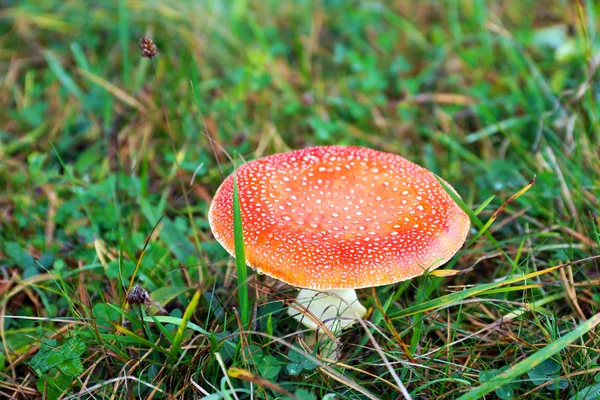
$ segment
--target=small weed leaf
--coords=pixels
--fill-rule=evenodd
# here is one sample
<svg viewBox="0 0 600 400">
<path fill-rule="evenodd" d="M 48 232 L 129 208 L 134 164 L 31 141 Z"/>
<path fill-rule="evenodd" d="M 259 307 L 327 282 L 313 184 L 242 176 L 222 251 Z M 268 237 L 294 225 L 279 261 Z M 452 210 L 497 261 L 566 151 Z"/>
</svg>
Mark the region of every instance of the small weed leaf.
<svg viewBox="0 0 600 400">
<path fill-rule="evenodd" d="M 300 374 L 304 370 L 313 370 L 319 365 L 311 360 L 300 352 L 296 350 L 292 349 L 288 353 L 288 357 L 291 362 L 286 365 L 286 369 L 290 375 L 296 375 Z"/>
<path fill-rule="evenodd" d="M 292 349 L 292 350 L 289 351 L 288 356 L 290 360 L 299 364 L 305 369 L 307 370 L 311 370 L 315 369 L 318 365 L 318 364 L 311 360 L 302 353 Z"/>
<path fill-rule="evenodd" d="M 37 265 L 36 265 L 34 257 L 29 254 L 23 250 L 20 244 L 15 242 L 7 242 L 4 247 L 5 247 L 5 251 L 11 264 L 17 265 L 22 271 L 22 277 L 25 279 L 32 277 L 39 274 L 39 270 Z"/>
<path fill-rule="evenodd" d="M 554 379 L 558 378 L 561 367 L 560 365 L 551 359 L 548 359 L 537 365 L 534 367 L 527 373 L 531 381 L 535 385 L 540 385 Z M 545 387 L 550 390 L 554 390 L 562 387 L 561 381 L 557 381 Z"/>
<path fill-rule="evenodd" d="M 300 374 L 303 370 L 303 368 L 300 364 L 296 363 L 290 363 L 286 364 L 286 369 L 289 375 L 295 376 Z"/>
<path fill-rule="evenodd" d="M 4 247 L 4 250 L 9 259 L 17 265 L 24 270 L 33 267 L 34 263 L 34 258 L 29 254 L 24 251 L 19 243 L 13 242 L 7 242 Z"/>
<path fill-rule="evenodd" d="M 71 377 L 80 375 L 83 371 L 83 366 L 79 357 L 85 352 L 86 346 L 78 337 L 74 337 L 58 348 L 56 340 L 44 340 L 42 343 L 38 352 L 32 359 L 30 364 L 32 368 L 39 371 L 42 375 L 56 367 L 64 374 Z"/>
<path fill-rule="evenodd" d="M 281 369 L 281 363 L 273 356 L 267 354 L 260 362 L 258 368 L 259 371 L 262 376 L 267 379 L 272 379 L 276 377 L 279 373 Z"/>
<path fill-rule="evenodd" d="M 554 375 L 559 373 L 561 369 L 561 365 L 551 359 L 547 359 L 532 369 L 539 369 L 543 370 L 546 374 L 547 375 Z"/>
<path fill-rule="evenodd" d="M 496 395 L 501 399 L 504 400 L 512 399 L 514 395 L 514 393 L 513 389 L 507 386 L 503 386 L 495 390 Z"/>
<path fill-rule="evenodd" d="M 83 366 L 81 361 L 79 357 L 75 358 L 66 359 L 58 365 L 60 371 L 67 376 L 74 377 L 80 375 L 83 371 Z"/>
<path fill-rule="evenodd" d="M 482 371 L 479 375 L 479 381 L 482 383 L 484 383 L 490 380 L 496 376 L 500 372 L 497 370 L 492 370 L 488 371 Z"/>
<path fill-rule="evenodd" d="M 219 345 L 215 339 L 215 343 L 214 348 L 218 350 L 223 358 L 224 361 L 227 361 L 232 360 L 236 353 L 236 344 L 229 342 L 224 341 Z"/>
<path fill-rule="evenodd" d="M 45 372 L 50 369 L 56 366 L 60 362 L 55 359 L 50 359 L 51 354 L 60 354 L 58 353 L 53 353 L 57 346 L 57 341 L 54 339 L 50 339 L 42 341 L 40 348 L 37 354 L 32 358 L 30 362 L 30 366 L 35 369 L 39 369 L 40 371 Z"/>
<path fill-rule="evenodd" d="M 77 358 L 84 353 L 86 348 L 84 343 L 78 337 L 74 337 L 68 341 L 61 347 L 61 351 L 66 359 L 70 359 Z"/>
<path fill-rule="evenodd" d="M 32 368 L 38 369 L 43 373 L 48 371 L 53 368 L 58 366 L 65 361 L 64 357 L 61 353 L 57 352 L 52 352 L 42 353 L 40 352 L 32 359 L 31 364 Z"/>
</svg>

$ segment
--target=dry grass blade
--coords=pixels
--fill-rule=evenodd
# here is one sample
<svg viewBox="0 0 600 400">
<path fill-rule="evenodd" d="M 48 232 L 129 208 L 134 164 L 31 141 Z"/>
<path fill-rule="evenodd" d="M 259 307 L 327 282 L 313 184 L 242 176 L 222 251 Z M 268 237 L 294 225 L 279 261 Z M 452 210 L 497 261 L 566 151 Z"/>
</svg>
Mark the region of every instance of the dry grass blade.
<svg viewBox="0 0 600 400">
<path fill-rule="evenodd" d="M 172 363 L 175 361 L 177 353 L 179 352 L 181 344 L 183 340 L 184 334 L 187 327 L 187 324 L 198 305 L 200 299 L 201 291 L 197 290 L 191 300 L 184 313 L 176 333 L 173 340 L 169 356 L 168 362 Z"/>
</svg>

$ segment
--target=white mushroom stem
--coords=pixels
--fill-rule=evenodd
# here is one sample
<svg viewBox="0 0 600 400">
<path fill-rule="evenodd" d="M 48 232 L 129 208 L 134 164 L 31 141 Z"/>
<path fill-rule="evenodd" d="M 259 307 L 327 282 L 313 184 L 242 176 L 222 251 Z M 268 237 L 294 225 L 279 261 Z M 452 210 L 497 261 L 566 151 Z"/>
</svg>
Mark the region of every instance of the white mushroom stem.
<svg viewBox="0 0 600 400">
<path fill-rule="evenodd" d="M 361 318 L 365 315 L 367 310 L 358 300 L 355 289 L 330 290 L 326 292 L 309 289 L 301 289 L 297 298 L 297 302 L 308 309 L 312 315 L 320 320 L 322 325 L 318 324 L 310 317 L 301 312 L 296 308 L 289 308 L 288 313 L 290 315 L 310 329 L 316 329 L 324 325 L 333 333 L 337 333 L 356 322 L 357 318 Z"/>
<path fill-rule="evenodd" d="M 307 289 L 301 289 L 297 298 L 297 302 L 308 309 L 312 315 L 309 316 L 297 309 L 290 307 L 288 310 L 288 314 L 310 329 L 316 330 L 324 325 L 328 329 L 335 335 L 355 323 L 357 319 L 364 317 L 367 310 L 358 300 L 355 289 L 330 290 L 326 292 Z M 337 359 L 339 355 L 339 351 L 333 342 L 325 344 L 324 350 L 325 356 L 332 359 Z M 321 329 L 316 339 L 319 341 L 326 338 Z M 321 325 L 312 319 L 315 317 L 320 320 Z"/>
</svg>

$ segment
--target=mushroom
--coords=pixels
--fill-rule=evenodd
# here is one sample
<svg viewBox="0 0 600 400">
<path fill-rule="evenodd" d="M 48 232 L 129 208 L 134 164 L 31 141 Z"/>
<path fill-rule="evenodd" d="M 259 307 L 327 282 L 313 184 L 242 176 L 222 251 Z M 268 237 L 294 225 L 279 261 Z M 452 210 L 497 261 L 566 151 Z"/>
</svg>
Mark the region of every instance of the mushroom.
<svg viewBox="0 0 600 400">
<path fill-rule="evenodd" d="M 365 315 L 366 310 L 357 300 L 355 289 L 391 284 L 418 276 L 447 262 L 464 243 L 469 227 L 469 219 L 439 183 L 433 173 L 399 156 L 366 148 L 345 146 L 321 146 L 272 155 L 246 163 L 235 171 L 239 193 L 247 264 L 257 271 L 301 289 L 299 300 L 331 330 L 338 331 Z M 230 254 L 234 255 L 233 202 L 233 173 L 222 184 L 217 191 L 209 210 L 209 222 L 215 237 Z M 319 325 L 296 310 L 290 308 L 290 314 L 314 330 Z"/>
</svg>

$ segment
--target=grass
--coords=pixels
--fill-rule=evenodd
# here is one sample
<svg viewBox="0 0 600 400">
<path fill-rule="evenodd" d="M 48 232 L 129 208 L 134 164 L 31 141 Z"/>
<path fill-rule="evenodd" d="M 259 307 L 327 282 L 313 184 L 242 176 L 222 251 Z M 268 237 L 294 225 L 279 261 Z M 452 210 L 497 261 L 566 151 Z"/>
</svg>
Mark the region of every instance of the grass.
<svg viewBox="0 0 600 400">
<path fill-rule="evenodd" d="M 600 124 L 598 65 L 600 8 L 595 1 L 479 1 L 377 2 L 301 1 L 162 2 L 122 0 L 101 6 L 94 2 L 6 1 L 0 12 L 0 342 L 0 398 L 200 398 L 213 399 L 278 398 L 397 399 L 400 395 L 398 379 L 413 398 L 486 398 L 593 399 L 600 389 L 599 282 Z M 463 250 L 444 267 L 450 271 L 358 293 L 371 314 L 344 334 L 342 356 L 337 364 L 323 360 L 302 342 L 305 333 L 282 308 L 296 295 L 293 288 L 240 267 L 212 237 L 206 217 L 211 198 L 224 176 L 233 171 L 232 154 L 247 160 L 290 149 L 329 144 L 361 145 L 399 154 L 432 170 L 457 190 L 470 212 L 474 227 Z M 149 33 L 161 54 L 150 61 L 139 55 L 138 40 Z M 128 305 L 126 295 L 137 284 L 150 294 L 140 305 Z"/>
</svg>

